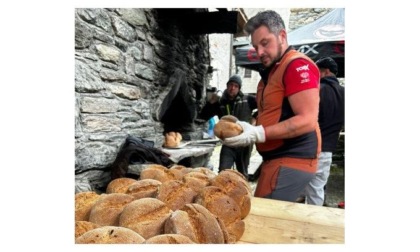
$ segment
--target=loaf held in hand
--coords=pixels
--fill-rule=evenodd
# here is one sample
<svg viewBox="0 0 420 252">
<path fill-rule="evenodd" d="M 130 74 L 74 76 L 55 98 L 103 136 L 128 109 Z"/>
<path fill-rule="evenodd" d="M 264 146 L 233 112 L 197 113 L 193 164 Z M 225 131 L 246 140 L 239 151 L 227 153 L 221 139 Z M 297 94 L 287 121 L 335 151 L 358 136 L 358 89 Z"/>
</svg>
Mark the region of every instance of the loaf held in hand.
<svg viewBox="0 0 420 252">
<path fill-rule="evenodd" d="M 235 117 L 230 115 L 226 115 L 228 116 L 223 116 L 215 126 L 214 128 L 214 132 L 217 137 L 223 140 L 226 138 L 233 137 L 241 134 L 243 131 L 242 127 L 239 124 L 235 123 L 239 120 Z"/>
</svg>

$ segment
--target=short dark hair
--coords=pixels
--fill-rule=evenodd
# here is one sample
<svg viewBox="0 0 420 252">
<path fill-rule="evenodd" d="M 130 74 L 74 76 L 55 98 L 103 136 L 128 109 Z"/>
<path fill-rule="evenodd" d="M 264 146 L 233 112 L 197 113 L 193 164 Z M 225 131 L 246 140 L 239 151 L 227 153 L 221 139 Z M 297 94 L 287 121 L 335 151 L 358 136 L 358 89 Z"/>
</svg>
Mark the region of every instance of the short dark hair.
<svg viewBox="0 0 420 252">
<path fill-rule="evenodd" d="M 320 68 L 328 69 L 335 75 L 337 75 L 338 71 L 338 66 L 336 62 L 330 57 L 324 57 L 315 62 L 319 69 Z"/>
<path fill-rule="evenodd" d="M 249 19 L 244 28 L 247 33 L 251 34 L 262 25 L 266 26 L 270 32 L 276 35 L 278 35 L 282 29 L 285 29 L 285 25 L 283 20 L 280 15 L 276 12 L 271 10 L 267 10 L 267 11 L 260 12 L 256 15 L 250 19 Z"/>
</svg>

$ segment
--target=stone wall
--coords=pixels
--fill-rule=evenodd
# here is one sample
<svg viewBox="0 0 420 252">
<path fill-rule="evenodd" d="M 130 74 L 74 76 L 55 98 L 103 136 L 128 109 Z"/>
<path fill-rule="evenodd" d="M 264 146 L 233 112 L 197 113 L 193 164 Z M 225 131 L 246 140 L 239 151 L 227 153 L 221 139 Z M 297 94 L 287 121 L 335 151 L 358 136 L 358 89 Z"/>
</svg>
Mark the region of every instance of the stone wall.
<svg viewBox="0 0 420 252">
<path fill-rule="evenodd" d="M 330 8 L 294 8 L 290 9 L 291 12 L 289 20 L 289 27 L 288 32 L 290 32 L 298 28 L 314 21 L 318 19 L 333 9 Z"/>
<path fill-rule="evenodd" d="M 203 102 L 205 88 L 208 84 L 209 48 L 207 35 L 197 35 L 187 34 L 176 20 L 169 18 L 172 10 L 146 9 L 75 9 L 75 161 L 76 191 L 91 190 L 108 183 L 109 173 L 106 169 L 113 161 L 128 135 L 146 139 L 155 142 L 155 146 L 161 146 L 163 139 L 163 124 L 158 121 L 156 112 L 171 89 L 171 78 L 175 72 L 182 74 L 189 93 L 188 98 L 192 104 L 197 104 L 197 109 Z M 184 12 L 195 10 L 191 9 Z"/>
</svg>

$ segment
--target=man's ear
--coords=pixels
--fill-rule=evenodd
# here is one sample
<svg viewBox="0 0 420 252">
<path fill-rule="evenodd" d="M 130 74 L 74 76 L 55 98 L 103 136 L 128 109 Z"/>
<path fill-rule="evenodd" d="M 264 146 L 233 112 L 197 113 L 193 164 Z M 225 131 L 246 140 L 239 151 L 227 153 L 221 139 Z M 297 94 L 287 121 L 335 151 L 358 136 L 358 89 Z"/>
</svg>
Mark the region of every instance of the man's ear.
<svg viewBox="0 0 420 252">
<path fill-rule="evenodd" d="M 279 42 L 280 40 L 282 44 L 286 42 L 287 42 L 287 35 L 285 29 L 281 29 L 278 36 L 279 40 Z"/>
</svg>

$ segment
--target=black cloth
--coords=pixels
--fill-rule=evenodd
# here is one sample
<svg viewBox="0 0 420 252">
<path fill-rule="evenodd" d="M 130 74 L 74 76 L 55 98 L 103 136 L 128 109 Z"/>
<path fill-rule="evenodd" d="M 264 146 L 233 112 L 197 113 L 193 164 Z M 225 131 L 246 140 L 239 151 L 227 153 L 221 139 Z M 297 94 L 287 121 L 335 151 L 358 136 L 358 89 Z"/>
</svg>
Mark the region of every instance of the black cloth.
<svg viewBox="0 0 420 252">
<path fill-rule="evenodd" d="M 122 177 L 125 177 L 128 169 L 129 164 L 135 164 L 150 163 L 159 164 L 168 167 L 174 163 L 169 159 L 167 154 L 158 149 L 154 147 L 154 143 L 143 139 L 128 135 L 124 144 L 120 150 L 114 162 L 112 163 L 110 168 L 111 172 L 111 180 Z"/>
<path fill-rule="evenodd" d="M 332 75 L 327 77 L 321 78 L 320 96 L 319 119 L 319 123 L 322 139 L 322 152 L 334 152 L 336 148 L 339 137 L 339 133 L 344 125 L 345 115 L 344 117 L 345 107 L 345 102 L 344 87 L 340 85 L 338 79 Z"/>
</svg>

